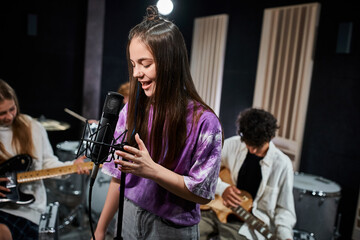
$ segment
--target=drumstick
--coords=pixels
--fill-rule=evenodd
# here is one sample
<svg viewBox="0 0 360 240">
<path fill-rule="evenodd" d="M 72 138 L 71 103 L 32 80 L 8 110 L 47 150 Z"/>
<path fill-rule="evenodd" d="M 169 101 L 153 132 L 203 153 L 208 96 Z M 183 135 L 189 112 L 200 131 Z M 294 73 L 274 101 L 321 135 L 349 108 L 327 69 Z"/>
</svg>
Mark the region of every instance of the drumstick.
<svg viewBox="0 0 360 240">
<path fill-rule="evenodd" d="M 66 108 L 65 107 L 64 111 L 76 118 L 77 118 L 82 121 L 85 122 L 87 121 L 87 119 L 80 115 Z"/>
</svg>

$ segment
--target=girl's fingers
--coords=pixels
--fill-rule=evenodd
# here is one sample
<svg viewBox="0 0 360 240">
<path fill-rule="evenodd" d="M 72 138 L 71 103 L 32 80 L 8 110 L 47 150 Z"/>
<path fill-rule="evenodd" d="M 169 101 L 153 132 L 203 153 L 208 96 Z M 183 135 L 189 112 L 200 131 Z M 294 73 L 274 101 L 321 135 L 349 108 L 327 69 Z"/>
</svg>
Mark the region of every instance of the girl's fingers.
<svg viewBox="0 0 360 240">
<path fill-rule="evenodd" d="M 138 133 L 136 133 L 135 138 L 136 141 L 139 147 L 139 149 L 140 151 L 146 149 L 145 145 L 141 139 Z"/>
</svg>

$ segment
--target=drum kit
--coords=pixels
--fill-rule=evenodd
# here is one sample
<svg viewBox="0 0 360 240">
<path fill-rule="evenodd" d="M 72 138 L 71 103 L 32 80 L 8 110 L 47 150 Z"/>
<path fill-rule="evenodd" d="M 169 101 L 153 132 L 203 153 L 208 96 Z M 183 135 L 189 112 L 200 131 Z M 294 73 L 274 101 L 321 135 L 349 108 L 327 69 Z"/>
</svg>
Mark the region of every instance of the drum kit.
<svg viewBox="0 0 360 240">
<path fill-rule="evenodd" d="M 71 224 L 75 222 L 81 227 L 83 227 L 85 214 L 88 214 L 89 204 L 88 205 L 90 183 L 90 177 L 86 175 L 71 174 L 66 179 L 53 179 L 55 178 L 44 179 L 47 195 L 48 206 L 58 202 L 58 220 L 57 229 L 61 231 Z M 100 216 L 106 197 L 107 190 L 111 180 L 111 176 L 104 174 L 100 171 L 99 171 L 92 190 L 91 217 L 96 223 Z M 70 161 L 76 159 L 81 141 L 65 141 L 57 144 L 55 152 L 60 161 Z M 68 129 L 70 125 L 66 123 L 44 118 L 38 118 L 39 121 L 47 131 L 62 131 Z M 96 131 L 98 127 L 96 123 L 91 123 L 87 129 L 86 127 L 84 139 L 87 138 Z M 66 109 L 64 110 L 83 121 L 85 119 L 70 110 Z M 115 217 L 110 225 L 110 231 L 115 228 Z M 79 149 L 82 151 L 85 149 Z"/>
<path fill-rule="evenodd" d="M 335 225 L 338 205 L 341 197 L 341 188 L 337 183 L 322 177 L 304 173 L 295 173 L 294 178 L 294 185 L 293 189 L 296 215 L 297 221 L 294 232 L 294 240 L 303 240 L 307 239 L 312 240 L 335 240 L 339 235 Z M 338 224 L 340 220 L 338 217 Z"/>
</svg>

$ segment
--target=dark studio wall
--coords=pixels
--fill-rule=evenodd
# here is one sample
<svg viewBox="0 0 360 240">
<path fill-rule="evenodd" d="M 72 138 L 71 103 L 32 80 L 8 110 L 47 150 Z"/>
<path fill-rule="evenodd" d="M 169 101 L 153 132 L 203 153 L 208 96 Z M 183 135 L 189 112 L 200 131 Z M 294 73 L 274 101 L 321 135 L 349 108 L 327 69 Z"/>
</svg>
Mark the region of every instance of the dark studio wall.
<svg viewBox="0 0 360 240">
<path fill-rule="evenodd" d="M 346 3 L 340 5 L 332 3 L 324 2 L 322 4 L 313 74 L 302 153 L 300 170 L 330 179 L 340 184 L 342 196 L 339 206 L 338 212 L 341 216 L 341 225 L 340 232 L 344 239 L 350 239 L 353 227 L 359 190 L 360 155 L 358 150 L 360 129 L 359 125 L 360 119 L 360 97 L 358 93 L 360 89 L 360 44 L 360 18 L 358 14 L 360 8 Z M 353 23 L 350 54 L 336 53 L 339 23 Z"/>
<path fill-rule="evenodd" d="M 327 1 L 319 1 L 321 5 L 321 10 L 312 80 L 301 161 L 300 171 L 325 177 L 340 184 L 343 192 L 338 211 L 342 214 L 340 231 L 342 235 L 341 239 L 351 239 L 359 186 L 360 155 L 358 149 L 360 132 L 359 127 L 360 79 L 359 66 L 360 57 L 359 42 L 360 20 L 358 14 L 360 9 L 346 2 L 334 3 Z M 82 126 L 80 122 L 62 111 L 66 107 L 80 113 L 82 105 L 82 92 L 87 1 L 51 1 L 31 0 L 29 1 L 13 1 L 9 3 L 0 3 L 0 78 L 8 81 L 18 93 L 22 111 L 36 117 L 42 114 L 50 118 L 71 123 L 71 128 L 66 131 L 49 134 L 53 143 L 61 141 L 79 139 Z M 236 134 L 235 121 L 237 114 L 242 110 L 252 105 L 261 33 L 263 11 L 266 8 L 307 2 L 311 1 L 232 1 L 174 0 L 174 11 L 168 18 L 178 25 L 183 34 L 190 53 L 194 18 L 198 17 L 225 13 L 229 14 L 229 23 L 224 70 L 220 117 L 226 138 Z M 147 5 L 155 3 L 155 1 L 129 1 L 107 0 L 105 17 L 101 96 L 103 102 L 107 91 L 116 90 L 119 85 L 128 79 L 125 52 L 128 30 L 142 20 Z M 338 27 L 340 22 L 352 22 L 353 26 L 351 50 L 349 54 L 336 54 Z M 27 36 L 27 17 L 28 13 L 38 15 L 38 34 L 34 36 Z"/>
<path fill-rule="evenodd" d="M 48 132 L 53 146 L 61 141 L 78 139 L 81 122 L 64 112 L 65 107 L 79 113 L 82 105 L 83 66 L 84 56 L 84 47 L 87 0 L 71 1 L 48 1 L 34 0 L 32 1 L 0 1 L 0 78 L 8 82 L 16 91 L 19 99 L 21 111 L 35 117 L 43 115 L 47 118 L 69 123 L 72 127 L 65 131 Z"/>
</svg>

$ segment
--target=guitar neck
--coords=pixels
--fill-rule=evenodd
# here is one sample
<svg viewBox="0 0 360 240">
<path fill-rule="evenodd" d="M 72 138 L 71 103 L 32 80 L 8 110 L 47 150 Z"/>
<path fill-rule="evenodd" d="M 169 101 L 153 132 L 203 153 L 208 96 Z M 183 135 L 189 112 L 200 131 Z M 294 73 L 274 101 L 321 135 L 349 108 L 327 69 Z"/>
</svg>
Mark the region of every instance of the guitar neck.
<svg viewBox="0 0 360 240">
<path fill-rule="evenodd" d="M 60 167 L 40 170 L 32 171 L 17 173 L 17 182 L 20 183 L 25 183 L 43 179 L 55 177 L 69 174 L 76 173 L 78 169 L 77 165 L 71 164 L 73 165 L 68 165 Z M 92 162 L 85 162 L 80 165 L 82 168 L 86 168 L 89 170 L 93 169 L 92 168 L 94 163 Z"/>
<path fill-rule="evenodd" d="M 277 239 L 267 226 L 266 224 L 265 224 L 254 216 L 249 212 L 244 209 L 243 207 L 239 206 L 235 208 L 232 208 L 232 211 L 242 220 L 248 224 L 250 228 L 252 228 L 256 230 L 266 238 L 266 239 L 271 240 L 277 240 Z"/>
</svg>

